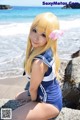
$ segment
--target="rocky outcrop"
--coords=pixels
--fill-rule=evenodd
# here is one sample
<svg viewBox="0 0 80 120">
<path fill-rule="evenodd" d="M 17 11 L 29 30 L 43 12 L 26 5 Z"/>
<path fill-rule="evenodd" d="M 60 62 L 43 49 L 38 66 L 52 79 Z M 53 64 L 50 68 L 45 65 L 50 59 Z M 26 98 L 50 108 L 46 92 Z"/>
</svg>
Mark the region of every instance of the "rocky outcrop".
<svg viewBox="0 0 80 120">
<path fill-rule="evenodd" d="M 62 77 L 62 86 L 61 86 L 63 94 L 63 100 L 64 106 L 69 107 L 67 108 L 79 109 L 80 111 L 80 50 L 75 53 L 73 53 L 71 57 L 73 58 L 69 61 L 65 60 L 66 61 L 62 61 L 61 65 L 61 69 L 60 74 Z"/>
<path fill-rule="evenodd" d="M 63 8 L 67 9 L 68 8 L 76 9 L 80 9 L 80 3 L 76 2 L 72 3 L 74 2 L 69 2 L 69 4 L 66 4 L 66 5 L 61 8 Z"/>
<path fill-rule="evenodd" d="M 64 107 L 61 111 L 58 117 L 54 119 L 51 120 L 79 120 L 80 118 L 80 110 L 77 110 Z"/>
<path fill-rule="evenodd" d="M 66 5 L 62 7 L 62 9 L 66 9 L 71 8 L 69 4 L 66 4 Z"/>
<path fill-rule="evenodd" d="M 70 4 L 69 4 L 72 9 L 80 9 L 80 3 L 72 3 Z"/>
<path fill-rule="evenodd" d="M 5 9 L 9 9 L 13 8 L 9 5 L 0 5 L 0 9 L 2 10 Z"/>
</svg>

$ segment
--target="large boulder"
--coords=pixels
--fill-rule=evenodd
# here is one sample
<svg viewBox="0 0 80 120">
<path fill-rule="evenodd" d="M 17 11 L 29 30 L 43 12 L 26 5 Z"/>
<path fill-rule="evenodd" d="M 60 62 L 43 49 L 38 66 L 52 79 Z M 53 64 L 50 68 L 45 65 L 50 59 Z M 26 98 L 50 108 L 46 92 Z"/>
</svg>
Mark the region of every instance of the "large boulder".
<svg viewBox="0 0 80 120">
<path fill-rule="evenodd" d="M 77 110 L 64 107 L 61 111 L 59 115 L 56 119 L 52 119 L 55 120 L 80 120 L 80 110 Z"/>
<path fill-rule="evenodd" d="M 61 62 L 61 69 L 60 74 L 62 77 L 62 86 L 61 86 L 63 94 L 63 100 L 64 106 L 71 108 L 78 109 L 80 109 L 80 50 L 78 51 L 75 53 L 74 53 L 70 56 L 73 58 L 69 61 L 66 60 Z"/>
</svg>

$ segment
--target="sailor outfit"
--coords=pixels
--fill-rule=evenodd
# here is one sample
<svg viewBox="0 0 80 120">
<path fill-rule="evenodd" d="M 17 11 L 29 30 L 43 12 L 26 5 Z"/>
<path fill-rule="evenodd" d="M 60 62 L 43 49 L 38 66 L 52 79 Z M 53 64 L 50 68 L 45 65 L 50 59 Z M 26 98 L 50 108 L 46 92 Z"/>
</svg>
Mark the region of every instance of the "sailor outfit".
<svg viewBox="0 0 80 120">
<path fill-rule="evenodd" d="M 62 106 L 62 93 L 58 82 L 54 73 L 55 69 L 55 67 L 53 55 L 52 50 L 49 48 L 48 50 L 39 55 L 34 58 L 34 60 L 36 59 L 40 59 L 42 61 L 48 66 L 48 70 L 47 71 L 44 75 L 44 77 L 41 83 L 38 88 L 37 95 L 37 101 L 44 102 L 52 104 L 59 109 L 59 111 L 61 110 Z M 28 76 L 27 77 L 30 81 L 30 76 Z"/>
</svg>

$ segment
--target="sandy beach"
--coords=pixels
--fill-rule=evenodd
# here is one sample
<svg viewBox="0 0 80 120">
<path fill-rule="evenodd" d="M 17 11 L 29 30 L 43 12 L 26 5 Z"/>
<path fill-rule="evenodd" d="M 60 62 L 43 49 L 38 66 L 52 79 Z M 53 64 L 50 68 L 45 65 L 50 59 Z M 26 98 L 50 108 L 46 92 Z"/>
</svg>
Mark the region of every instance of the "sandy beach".
<svg viewBox="0 0 80 120">
<path fill-rule="evenodd" d="M 16 94 L 23 91 L 25 87 L 25 86 L 27 83 L 27 81 L 26 76 L 21 76 L 23 77 L 18 77 L 10 78 L 0 79 L 0 99 L 14 99 Z"/>
</svg>

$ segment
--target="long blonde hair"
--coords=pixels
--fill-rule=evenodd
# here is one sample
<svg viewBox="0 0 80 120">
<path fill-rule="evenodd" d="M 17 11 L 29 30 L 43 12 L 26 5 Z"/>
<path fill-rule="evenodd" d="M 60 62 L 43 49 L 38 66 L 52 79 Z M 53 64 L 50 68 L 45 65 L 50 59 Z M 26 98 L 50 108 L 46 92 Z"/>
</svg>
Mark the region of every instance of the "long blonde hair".
<svg viewBox="0 0 80 120">
<path fill-rule="evenodd" d="M 48 49 L 51 48 L 54 56 L 55 62 L 55 71 L 57 79 L 58 77 L 58 72 L 60 65 L 60 61 L 58 57 L 57 50 L 57 40 L 53 41 L 49 38 L 49 34 L 54 30 L 58 30 L 59 28 L 59 22 L 57 18 L 54 14 L 49 12 L 50 13 L 43 13 L 38 15 L 34 20 L 31 26 L 30 32 L 34 27 L 38 26 L 36 27 L 40 28 L 40 27 L 45 30 L 46 37 L 47 41 L 46 45 L 42 46 L 38 48 L 34 49 L 34 50 L 31 54 L 32 47 L 30 38 L 28 35 L 28 40 L 26 52 L 26 56 L 24 65 L 25 71 L 29 74 L 31 73 L 32 63 L 34 57 L 42 53 Z"/>
</svg>

